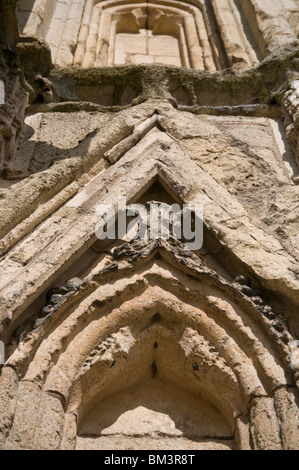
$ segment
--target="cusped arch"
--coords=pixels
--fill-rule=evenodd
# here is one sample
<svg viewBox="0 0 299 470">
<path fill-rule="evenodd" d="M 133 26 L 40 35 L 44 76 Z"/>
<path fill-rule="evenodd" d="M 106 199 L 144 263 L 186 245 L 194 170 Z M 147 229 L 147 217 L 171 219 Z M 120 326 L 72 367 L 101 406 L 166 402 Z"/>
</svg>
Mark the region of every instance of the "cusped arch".
<svg viewBox="0 0 299 470">
<path fill-rule="evenodd" d="M 78 378 L 80 385 L 74 387 L 74 401 L 72 401 L 68 412 L 76 412 L 78 416 L 78 435 L 98 434 L 117 433 L 119 421 L 125 435 L 131 436 L 135 431 L 140 437 L 151 431 L 143 424 L 142 417 L 144 408 L 147 419 L 151 420 L 151 415 L 158 416 L 162 414 L 169 416 L 162 423 L 158 421 L 150 423 L 153 432 L 165 437 L 183 437 L 191 439 L 220 438 L 232 440 L 234 432 L 234 422 L 228 421 L 228 411 L 236 414 L 237 403 L 241 405 L 238 387 L 229 369 L 224 367 L 220 359 L 218 364 L 214 357 L 216 370 L 213 377 L 206 378 L 204 372 L 212 362 L 212 354 L 209 350 L 210 345 L 201 338 L 195 339 L 196 332 L 188 328 L 179 339 L 175 333 L 157 323 L 140 332 L 134 331 L 134 337 L 129 327 L 123 328 L 103 343 L 107 345 L 117 338 L 116 352 L 111 355 L 112 363 L 104 365 L 105 353 L 100 357 L 93 356 L 94 363 Z M 192 368 L 189 372 L 187 364 L 190 360 L 188 345 L 189 341 L 197 342 L 202 355 L 202 363 L 197 366 L 194 362 Z M 120 398 L 124 397 L 124 402 L 112 419 L 108 412 L 106 424 L 101 423 L 101 413 L 108 404 L 111 408 Z M 222 402 L 217 395 L 215 376 L 217 377 L 219 387 L 230 387 L 230 397 L 226 396 Z M 131 415 L 140 420 L 139 431 L 124 420 Z M 78 409 L 74 409 L 80 386 L 82 400 Z M 112 343 L 106 350 L 106 358 L 113 350 Z M 89 417 L 98 415 L 98 419 L 91 423 Z M 124 340 L 124 357 L 121 356 L 121 346 Z M 130 350 L 128 344 L 130 336 L 132 342 Z M 104 428 L 110 424 L 110 431 Z M 203 419 L 206 424 L 201 426 Z M 150 396 L 156 392 L 156 397 Z M 195 415 L 193 420 L 192 411 Z"/>
<path fill-rule="evenodd" d="M 258 320 L 256 307 L 239 292 L 218 276 L 201 267 L 189 272 L 177 262 L 168 263 L 172 254 L 165 255 L 154 256 L 145 264 L 145 260 L 128 270 L 120 262 L 118 271 L 110 271 L 108 267 L 89 280 L 89 291 L 75 294 L 78 301 L 66 309 L 62 307 L 56 311 L 54 318 L 49 319 L 22 343 L 7 363 L 20 371 L 25 382 L 39 383 L 43 391 L 62 398 L 66 413 L 79 417 L 79 425 L 92 407 L 115 395 L 154 377 L 179 387 L 183 384 L 186 393 L 198 395 L 217 409 L 230 428 L 232 437 L 240 434 L 239 425 L 250 420 L 255 400 L 269 400 L 278 388 L 287 387 L 291 380 L 283 350 L 279 353 L 271 346 L 268 328 Z M 247 430 L 239 447 L 249 445 L 249 430 Z M 175 358 L 170 364 L 168 358 Z"/>
</svg>

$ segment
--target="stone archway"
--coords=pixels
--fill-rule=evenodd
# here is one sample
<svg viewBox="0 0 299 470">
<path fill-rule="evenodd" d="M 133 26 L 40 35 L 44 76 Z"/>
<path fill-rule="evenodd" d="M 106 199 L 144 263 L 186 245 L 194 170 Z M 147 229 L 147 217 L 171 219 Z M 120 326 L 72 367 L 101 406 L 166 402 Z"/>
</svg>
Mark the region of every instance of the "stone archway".
<svg viewBox="0 0 299 470">
<path fill-rule="evenodd" d="M 34 394 L 39 407 L 37 417 L 41 414 L 47 418 L 47 434 L 41 432 L 42 420 L 33 434 L 24 434 L 28 448 L 38 448 L 41 442 L 49 448 L 103 447 L 115 444 L 118 438 L 123 445 L 128 445 L 136 427 L 124 426 L 124 419 L 130 417 L 140 424 L 140 440 L 158 448 L 165 445 L 164 439 L 172 439 L 172 447 L 184 445 L 188 448 L 207 448 L 221 446 L 218 441 L 224 439 L 228 448 L 281 449 L 279 403 L 292 381 L 288 364 L 290 360 L 282 344 L 276 350 L 271 344 L 272 329 L 267 322 L 261 324 L 256 306 L 233 286 L 208 269 L 191 254 L 183 253 L 181 248 L 166 244 L 153 245 L 146 253 L 136 245 L 136 254 L 128 272 L 127 247 L 118 260 L 118 270 L 110 270 L 109 266 L 96 273 L 69 296 L 67 301 L 57 305 L 53 313 L 37 324 L 7 361 L 6 368 L 14 367 L 22 377 L 19 390 L 21 402 L 17 402 L 16 417 L 6 444 L 7 449 L 21 429 L 20 421 L 24 420 L 24 388 L 31 403 Z M 103 415 L 104 409 L 114 407 L 121 397 L 122 405 L 112 414 Z M 189 398 L 182 414 L 178 413 L 179 403 Z M 173 400 L 165 401 L 168 391 L 173 389 Z M 203 417 L 207 427 L 200 425 Z M 156 389 L 156 402 L 152 395 Z"/>
</svg>

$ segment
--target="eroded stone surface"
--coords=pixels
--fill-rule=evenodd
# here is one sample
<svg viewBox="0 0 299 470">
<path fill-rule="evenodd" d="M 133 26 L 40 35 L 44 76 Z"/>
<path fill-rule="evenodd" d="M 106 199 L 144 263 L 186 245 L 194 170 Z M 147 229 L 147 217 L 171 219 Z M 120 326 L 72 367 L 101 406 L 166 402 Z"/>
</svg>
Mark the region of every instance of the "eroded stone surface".
<svg viewBox="0 0 299 470">
<path fill-rule="evenodd" d="M 108 439 L 104 437 L 98 438 L 84 438 L 78 437 L 76 450 L 156 450 L 223 450 L 234 450 L 233 442 L 227 441 L 204 441 L 193 443 L 186 439 L 178 438 L 174 439 L 164 438 L 160 439 L 142 438 L 135 437 L 133 438 L 115 437 L 114 439 Z"/>
</svg>

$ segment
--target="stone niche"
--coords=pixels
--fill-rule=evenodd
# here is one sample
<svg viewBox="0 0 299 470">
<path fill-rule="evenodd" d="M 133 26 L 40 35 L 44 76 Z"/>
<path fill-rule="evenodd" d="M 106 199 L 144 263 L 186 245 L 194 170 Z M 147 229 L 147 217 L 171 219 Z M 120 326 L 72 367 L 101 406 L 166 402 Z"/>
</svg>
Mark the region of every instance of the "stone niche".
<svg viewBox="0 0 299 470">
<path fill-rule="evenodd" d="M 161 10 L 153 8 L 139 8 L 132 11 L 122 12 L 113 16 L 111 36 L 108 58 L 108 65 L 120 65 L 144 63 L 162 63 L 166 64 L 190 66 L 185 41 L 183 22 L 183 18 L 178 15 L 167 15 Z"/>
<path fill-rule="evenodd" d="M 47 41 L 51 50 L 53 63 L 62 66 L 78 65 L 87 68 L 92 67 L 135 64 L 145 63 L 150 64 L 159 63 L 211 71 L 232 67 L 240 69 L 249 68 L 258 64 L 261 58 L 257 41 L 252 32 L 253 26 L 244 13 L 242 4 L 237 0 L 190 0 L 186 1 L 168 0 L 152 0 L 145 2 L 138 0 L 108 0 L 104 1 L 84 0 L 21 0 L 18 5 L 17 15 L 21 34 L 26 37 L 41 37 Z"/>
<path fill-rule="evenodd" d="M 98 3 L 93 7 L 91 25 L 86 43 L 79 40 L 74 57 L 74 64 L 81 65 L 85 67 L 96 66 L 137 64 L 142 63 L 158 63 L 202 69 L 215 70 L 216 66 L 203 15 L 201 9 L 182 2 L 162 1 L 156 2 L 110 2 Z"/>
</svg>

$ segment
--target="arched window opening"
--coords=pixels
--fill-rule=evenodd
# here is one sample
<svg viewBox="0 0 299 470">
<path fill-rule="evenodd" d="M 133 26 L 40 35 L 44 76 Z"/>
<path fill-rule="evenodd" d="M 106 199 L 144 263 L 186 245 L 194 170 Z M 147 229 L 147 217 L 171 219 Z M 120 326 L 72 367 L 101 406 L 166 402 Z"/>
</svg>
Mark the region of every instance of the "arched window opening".
<svg viewBox="0 0 299 470">
<path fill-rule="evenodd" d="M 62 66 L 78 65 L 84 68 L 145 63 L 154 64 L 159 63 L 210 71 L 231 67 L 237 69 L 247 69 L 256 65 L 272 50 L 268 35 L 264 36 L 259 30 L 256 18 L 253 13 L 255 6 L 252 0 L 154 0 L 130 2 L 123 0 L 19 0 L 17 9 L 17 13 L 21 35 L 29 37 L 43 37 L 47 42 L 51 50 L 53 63 Z M 294 12 L 282 7 L 282 11 L 292 24 L 297 17 Z M 290 29 L 288 36 L 296 37 Z"/>
</svg>

